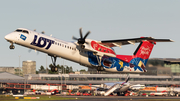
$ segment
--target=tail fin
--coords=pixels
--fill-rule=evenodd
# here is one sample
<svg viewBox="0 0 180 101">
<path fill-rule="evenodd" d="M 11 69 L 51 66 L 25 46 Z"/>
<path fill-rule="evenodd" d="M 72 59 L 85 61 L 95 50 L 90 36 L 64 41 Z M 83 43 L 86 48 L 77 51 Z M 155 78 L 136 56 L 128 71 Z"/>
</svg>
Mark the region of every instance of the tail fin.
<svg viewBox="0 0 180 101">
<path fill-rule="evenodd" d="M 141 41 L 141 42 L 137 48 L 133 55 L 116 55 L 116 58 L 118 58 L 122 60 L 130 63 L 137 66 L 141 67 L 144 71 L 145 72 L 146 72 L 145 67 L 147 63 L 148 60 L 153 48 L 157 41 L 158 42 L 173 42 L 173 40 L 169 39 L 156 39 L 149 37 L 144 38 L 147 40 Z"/>
<path fill-rule="evenodd" d="M 143 65 L 145 66 L 150 55 L 152 51 L 154 44 L 157 44 L 155 42 L 147 41 L 142 41 L 139 45 L 135 51 L 133 55 L 116 55 L 116 57 L 124 61 L 131 63 L 135 65 L 139 65 L 138 66 L 141 64 L 145 64 Z"/>
<path fill-rule="evenodd" d="M 146 66 L 148 60 L 154 46 L 155 43 L 156 45 L 156 42 L 150 41 L 142 41 L 139 45 L 134 53 L 130 62 L 131 63 L 140 67 L 145 70 L 145 66 Z"/>
<path fill-rule="evenodd" d="M 152 41 L 148 40 L 146 41 L 142 41 L 139 45 L 135 51 L 133 55 L 129 56 L 131 55 L 116 55 L 116 57 L 122 60 L 130 63 L 137 66 L 141 67 L 144 71 L 145 73 L 146 71 L 145 67 L 146 65 L 148 60 L 154 46 L 155 43 L 156 45 L 156 42 L 151 40 Z"/>
</svg>

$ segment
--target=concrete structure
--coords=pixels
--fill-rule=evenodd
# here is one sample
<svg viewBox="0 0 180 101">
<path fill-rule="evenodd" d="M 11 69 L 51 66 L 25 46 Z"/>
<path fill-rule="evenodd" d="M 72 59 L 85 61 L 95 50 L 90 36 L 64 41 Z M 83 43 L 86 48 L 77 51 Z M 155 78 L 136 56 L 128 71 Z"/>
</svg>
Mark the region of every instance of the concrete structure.
<svg viewBox="0 0 180 101">
<path fill-rule="evenodd" d="M 180 59 L 172 59 L 168 58 L 170 59 L 165 59 L 164 62 L 165 63 L 164 66 L 166 67 L 170 67 L 171 69 L 172 75 L 180 75 Z"/>
<path fill-rule="evenodd" d="M 143 75 L 151 75 L 164 76 L 171 76 L 172 75 L 171 70 L 171 68 L 169 67 L 155 66 L 148 66 L 150 67 L 146 67 L 147 71 L 147 72 L 140 74 Z"/>
<path fill-rule="evenodd" d="M 148 60 L 152 60 L 157 61 L 155 60 L 159 61 L 162 61 L 163 65 L 163 68 L 158 72 L 161 72 L 161 70 L 169 71 L 167 70 L 170 70 L 166 68 L 170 68 L 171 73 L 168 74 L 171 75 L 178 75 L 176 76 L 180 75 L 180 58 L 152 58 Z M 158 66 L 153 66 L 156 67 L 160 67 Z M 165 71 L 164 74 L 166 74 Z"/>
<path fill-rule="evenodd" d="M 22 76 L 22 68 L 20 67 L 0 67 L 0 72 L 6 72 L 17 75 Z"/>
<path fill-rule="evenodd" d="M 15 68 L 13 67 L 0 67 L 0 72 L 7 72 L 13 74 L 15 74 Z"/>
<path fill-rule="evenodd" d="M 22 71 L 22 67 L 16 67 L 14 70 L 15 73 L 14 74 L 19 76 L 23 76 Z"/>
<path fill-rule="evenodd" d="M 22 69 L 23 73 L 23 75 L 28 74 L 36 74 L 36 61 L 29 60 L 27 61 L 23 61 Z"/>
</svg>

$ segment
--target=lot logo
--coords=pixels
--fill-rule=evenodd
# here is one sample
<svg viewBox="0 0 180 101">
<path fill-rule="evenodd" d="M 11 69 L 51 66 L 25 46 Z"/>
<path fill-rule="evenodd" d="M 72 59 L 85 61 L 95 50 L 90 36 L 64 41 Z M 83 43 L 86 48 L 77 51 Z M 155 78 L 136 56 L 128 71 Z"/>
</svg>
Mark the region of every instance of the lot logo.
<svg viewBox="0 0 180 101">
<path fill-rule="evenodd" d="M 45 49 L 49 49 L 50 48 L 53 43 L 54 45 L 54 41 L 43 37 L 39 37 L 38 39 L 37 35 L 34 35 L 34 39 L 31 44 L 32 45 L 42 48 L 46 47 L 45 48 Z M 36 41 L 37 41 L 37 42 L 36 43 Z M 47 46 L 47 44 L 48 44 L 48 45 Z"/>
<path fill-rule="evenodd" d="M 27 37 L 22 34 L 21 34 L 20 38 L 25 41 Z"/>
</svg>

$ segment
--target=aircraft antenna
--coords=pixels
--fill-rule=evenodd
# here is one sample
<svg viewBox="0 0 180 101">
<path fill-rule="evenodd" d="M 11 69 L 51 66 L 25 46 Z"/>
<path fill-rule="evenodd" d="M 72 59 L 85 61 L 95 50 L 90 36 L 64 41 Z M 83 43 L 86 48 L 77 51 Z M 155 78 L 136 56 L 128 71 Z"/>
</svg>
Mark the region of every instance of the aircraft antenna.
<svg viewBox="0 0 180 101">
<path fill-rule="evenodd" d="M 45 32 L 43 31 L 40 33 L 45 34 Z"/>
</svg>

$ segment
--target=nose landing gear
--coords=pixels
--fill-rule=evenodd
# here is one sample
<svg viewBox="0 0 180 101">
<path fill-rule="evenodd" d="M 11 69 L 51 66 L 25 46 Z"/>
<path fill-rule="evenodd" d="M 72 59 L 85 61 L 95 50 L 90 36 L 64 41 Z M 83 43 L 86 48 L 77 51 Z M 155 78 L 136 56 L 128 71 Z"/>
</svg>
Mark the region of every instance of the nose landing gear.
<svg viewBox="0 0 180 101">
<path fill-rule="evenodd" d="M 10 49 L 14 49 L 15 47 L 12 42 L 11 45 L 9 47 Z"/>
</svg>

